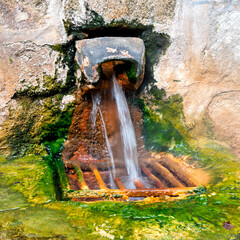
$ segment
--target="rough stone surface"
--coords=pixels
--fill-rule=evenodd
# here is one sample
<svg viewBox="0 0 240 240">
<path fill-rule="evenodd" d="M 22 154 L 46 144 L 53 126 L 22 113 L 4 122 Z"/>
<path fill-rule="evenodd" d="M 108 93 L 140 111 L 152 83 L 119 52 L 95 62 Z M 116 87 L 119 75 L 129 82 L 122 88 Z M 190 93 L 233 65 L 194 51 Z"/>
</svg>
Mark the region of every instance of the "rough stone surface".
<svg viewBox="0 0 240 240">
<path fill-rule="evenodd" d="M 34 1 L 26 0 L 22 1 L 6 0 L 7 1 L 1 0 L 0 3 L 0 13 L 1 11 L 0 20 L 0 36 L 1 42 L 12 43 L 10 42 L 25 41 L 32 41 L 38 44 L 53 44 L 64 41 L 66 37 L 62 20 L 64 16 L 61 5 L 61 1 L 55 0 L 32 0 Z"/>
<path fill-rule="evenodd" d="M 26 92 L 32 95 L 35 94 L 43 94 L 51 88 L 53 87 L 52 82 L 49 83 L 47 82 L 55 77 L 54 83 L 58 84 L 58 86 L 62 86 L 65 84 L 66 78 L 67 67 L 63 68 L 60 62 L 57 64 L 55 64 L 59 56 L 58 52 L 54 51 L 47 45 L 43 46 L 39 46 L 32 42 L 24 41 L 26 42 L 20 42 L 5 44 L 0 45 L 0 52 L 2 57 L 0 60 L 0 85 L 1 89 L 0 108 L 1 115 L 0 116 L 0 123 L 4 120 L 7 114 L 6 105 L 10 100 L 16 92 L 21 93 Z M 57 68 L 57 73 L 55 72 Z"/>
<path fill-rule="evenodd" d="M 164 88 L 168 95 L 179 94 L 183 97 L 184 111 L 187 124 L 193 135 L 201 135 L 206 136 L 210 125 L 211 129 L 209 137 L 213 137 L 227 142 L 239 156 L 239 139 L 236 133 L 236 125 L 240 120 L 240 112 L 238 107 L 240 86 L 239 82 L 240 70 L 240 4 L 240 0 L 230 1 L 166 0 L 161 1 L 123 0 L 119 1 L 105 0 L 91 0 L 87 1 L 81 0 L 23 0 L 19 1 L 9 0 L 0 0 L 0 108 L 0 124 L 7 118 L 9 113 L 8 106 L 15 92 L 33 86 L 38 93 L 44 92 L 44 76 L 55 77 L 56 68 L 58 73 L 56 81 L 64 84 L 67 69 L 55 64 L 58 56 L 57 52 L 52 51 L 49 45 L 66 42 L 68 39 L 64 29 L 63 21 L 69 19 L 73 23 L 79 26 L 88 22 L 92 19 L 92 10 L 101 16 L 106 23 L 116 20 L 138 21 L 143 24 L 152 24 L 158 33 L 165 33 L 170 36 L 171 44 L 164 55 L 160 57 L 154 66 L 154 74 L 158 88 Z"/>
<path fill-rule="evenodd" d="M 218 94 L 213 98 L 209 104 L 208 109 L 207 107 L 208 114 L 212 122 L 212 129 L 214 133 L 216 138 L 225 142 L 229 144 L 233 149 L 236 155 L 240 156 L 240 134 L 239 136 L 240 130 L 239 118 L 240 110 L 240 91 L 236 91 L 232 90 L 234 91 L 224 92 Z"/>
<path fill-rule="evenodd" d="M 192 1 L 188 0 L 183 2 L 178 1 L 175 11 L 175 18 L 169 32 L 172 42 L 166 53 L 154 67 L 155 78 L 157 79 L 157 86 L 166 90 L 169 95 L 179 93 L 183 96 L 184 110 L 187 123 L 191 128 L 194 134 L 206 135 L 206 131 L 202 126 L 208 106 L 211 102 L 211 107 L 215 107 L 215 111 L 211 112 L 211 119 L 214 125 L 213 134 L 223 140 L 229 140 L 229 144 L 236 149 L 239 144 L 239 138 L 236 137 L 232 138 L 236 131 L 232 126 L 240 122 L 240 112 L 236 105 L 240 95 L 231 95 L 227 102 L 224 98 L 222 103 L 215 106 L 213 102 L 216 101 L 217 96 L 240 89 L 240 84 L 239 80 L 240 72 L 240 30 L 238 26 L 240 19 L 240 1 L 233 2 L 229 1 L 208 2 Z M 228 121 L 220 121 L 226 118 L 226 106 L 230 106 L 231 114 L 228 114 Z M 220 102 L 222 98 L 217 98 Z M 224 126 L 220 127 L 221 123 Z"/>
<path fill-rule="evenodd" d="M 4 1 L 0 0 L 0 53 L 1 57 L 0 62 L 0 125 L 7 117 L 9 112 L 8 109 L 8 104 L 16 91 L 16 90 L 20 91 L 35 86 L 36 91 L 40 92 L 44 90 L 43 81 L 43 76 L 46 75 L 54 77 L 56 67 L 55 63 L 59 54 L 51 50 L 49 44 L 54 44 L 62 42 L 66 40 L 66 35 L 61 16 L 62 18 L 61 6 L 59 5 L 57 0 L 49 1 L 45 0 L 41 1 L 37 0 L 31 1 L 26 0 L 22 1 L 16 1 L 10 0 Z M 66 73 L 67 69 L 63 69 L 62 66 L 58 66 L 58 81 L 62 82 L 66 80 Z"/>
<path fill-rule="evenodd" d="M 87 1 L 87 5 L 86 4 L 86 1 L 73 0 L 69 0 L 65 6 L 65 16 L 69 18 L 76 24 L 83 23 L 88 16 L 86 9 L 86 5 L 87 6 L 93 10 L 103 17 L 105 21 L 109 23 L 113 20 L 119 20 L 124 19 L 130 21 L 136 20 L 146 25 L 152 24 L 161 29 L 162 30 L 169 27 L 169 23 L 170 24 L 174 15 L 174 11 L 176 0 L 163 0 L 159 1 L 151 0 L 124 0 L 116 1 L 112 0 L 102 1 L 91 0 Z"/>
</svg>

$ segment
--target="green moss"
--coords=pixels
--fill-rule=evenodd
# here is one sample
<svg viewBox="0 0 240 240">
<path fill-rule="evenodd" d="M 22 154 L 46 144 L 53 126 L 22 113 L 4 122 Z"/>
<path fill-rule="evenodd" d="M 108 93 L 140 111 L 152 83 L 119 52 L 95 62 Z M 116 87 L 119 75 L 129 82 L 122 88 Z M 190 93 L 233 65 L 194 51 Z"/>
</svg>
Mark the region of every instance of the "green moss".
<svg viewBox="0 0 240 240">
<path fill-rule="evenodd" d="M 56 108 L 56 111 L 49 112 L 51 113 L 50 119 L 51 117 L 51 121 L 46 123 L 44 122 L 42 125 L 43 132 L 40 134 L 41 142 L 46 140 L 48 141 L 60 139 L 66 136 L 67 134 L 72 121 L 72 117 L 74 109 L 74 104 L 69 104 L 62 112 L 60 108 Z M 52 101 L 50 104 L 51 108 L 47 110 L 52 110 L 53 108 L 54 103 Z"/>
<path fill-rule="evenodd" d="M 44 159 L 47 161 L 53 172 L 53 176 L 55 183 L 55 191 L 57 195 L 57 199 L 60 200 L 62 199 L 64 192 L 68 190 L 69 189 L 69 185 L 68 180 L 63 162 L 61 158 L 61 153 L 63 145 L 63 144 L 65 140 L 64 138 L 58 138 L 57 140 L 51 141 L 45 141 L 44 145 L 45 145 L 48 150 L 48 155 Z"/>
<path fill-rule="evenodd" d="M 135 83 L 139 80 L 136 78 L 136 66 L 135 68 L 134 63 L 133 65 L 132 63 L 130 67 L 126 69 L 126 73 L 129 80 L 132 84 L 137 84 Z"/>
<path fill-rule="evenodd" d="M 82 183 L 84 179 L 82 173 L 82 172 L 75 164 L 74 167 L 78 177 L 80 183 Z"/>
<path fill-rule="evenodd" d="M 65 85 L 64 85 L 63 89 L 64 91 L 68 91 L 76 88 L 76 78 L 75 74 L 77 69 L 78 69 L 78 65 L 76 61 L 75 60 L 75 56 L 76 50 L 75 45 L 75 41 L 78 40 L 82 39 L 86 37 L 84 34 L 80 34 L 77 36 L 73 37 L 73 39 L 65 43 L 61 44 L 52 45 L 51 48 L 55 51 L 59 52 L 59 57 L 57 61 L 57 63 L 60 62 L 63 66 L 67 66 L 68 68 Z"/>
<path fill-rule="evenodd" d="M 57 76 L 57 72 L 53 78 L 51 75 L 44 75 L 43 78 L 43 88 L 47 89 L 48 91 L 53 93 L 54 92 L 58 89 L 56 88 L 59 88 L 58 84 L 56 84 Z"/>
<path fill-rule="evenodd" d="M 159 90 L 155 85 L 150 90 L 150 91 L 145 94 L 140 95 L 140 98 L 136 100 L 135 104 L 139 106 L 143 113 L 143 133 L 144 137 L 145 145 L 148 150 L 158 151 L 165 151 L 174 148 L 175 145 L 183 144 L 187 144 L 186 140 L 187 136 L 187 130 L 184 124 L 184 117 L 183 112 L 182 99 L 180 95 L 174 95 L 166 98 L 166 94 L 163 89 Z"/>
<path fill-rule="evenodd" d="M 70 224 L 66 214 L 60 210 L 53 210 L 40 206 L 36 207 L 31 207 L 20 210 L 11 211 L 1 213 L 0 226 L 0 230 L 2 239 L 78 239 L 83 235 L 70 225 Z"/>
<path fill-rule="evenodd" d="M 66 213 L 71 215 L 71 218 L 77 225 L 82 224 L 82 220 L 89 223 L 89 227 L 88 231 L 93 232 L 100 232 L 99 229 L 112 233 L 118 240 L 121 236 L 128 239 L 136 239 L 136 235 L 141 239 L 153 239 L 164 239 L 210 239 L 216 235 L 222 239 L 228 239 L 239 231 L 236 229 L 230 232 L 223 228 L 223 224 L 229 217 L 228 212 L 222 210 L 227 209 L 237 209 L 236 204 L 234 207 L 230 204 L 226 206 L 222 205 L 214 205 L 214 201 L 212 201 L 210 195 L 200 193 L 188 199 L 171 202 L 149 204 L 141 203 L 118 203 L 104 202 L 92 204 L 87 204 L 71 203 L 67 204 L 62 203 L 54 204 L 49 204 L 55 209 L 65 209 Z M 235 227 L 239 228 L 237 221 L 239 214 L 231 220 Z M 205 235 L 205 238 L 200 237 Z M 97 227 L 95 230 L 93 226 Z"/>
<path fill-rule="evenodd" d="M 170 45 L 170 38 L 167 34 L 159 33 L 154 32 L 153 27 L 149 26 L 147 30 L 143 32 L 142 31 L 141 38 L 143 39 L 145 46 L 146 62 L 144 80 L 138 91 L 141 91 L 151 84 L 157 82 L 154 78 L 153 70 L 153 66 L 158 62 L 161 55 L 164 55 L 165 52 Z"/>
<path fill-rule="evenodd" d="M 66 33 L 69 35 L 69 31 L 70 32 L 72 27 L 72 23 L 71 23 L 70 19 L 64 20 L 63 18 L 63 22 Z"/>
<path fill-rule="evenodd" d="M 87 9 L 90 13 L 90 17 L 84 25 L 83 24 L 84 28 L 90 29 L 92 28 L 101 27 L 105 25 L 105 22 L 102 16 L 100 15 L 95 11 L 91 10 L 87 7 Z"/>
<path fill-rule="evenodd" d="M 46 140 L 51 141 L 61 138 L 65 137 L 67 133 L 72 120 L 72 116 L 74 109 L 74 103 L 67 105 L 62 111 L 61 106 L 61 102 L 64 95 L 58 94 L 54 96 L 41 99 L 38 98 L 36 99 L 25 97 L 18 98 L 17 106 L 11 108 L 9 118 L 3 123 L 1 131 L 1 136 L 0 138 L 8 141 L 4 144 L 9 146 L 11 151 L 11 155 L 23 155 L 27 153 L 43 154 L 45 150 L 43 144 Z"/>
<path fill-rule="evenodd" d="M 61 189 L 61 193 L 64 194 L 64 193 L 68 188 L 69 190 L 69 185 L 68 180 L 65 169 L 63 162 L 61 159 L 58 159 L 56 162 L 56 166 L 59 178 L 60 187 Z"/>
<path fill-rule="evenodd" d="M 1 159 L 0 172 L 3 172 L 0 176 L 1 182 L 1 188 L 10 188 L 23 194 L 27 200 L 36 203 L 42 203 L 51 200 L 55 199 L 55 194 L 53 184 L 53 179 L 52 172 L 48 165 L 43 161 L 41 157 L 39 157 L 32 155 L 28 155 L 23 158 L 13 159 Z"/>
<path fill-rule="evenodd" d="M 15 93 L 14 94 L 14 98 L 18 98 L 22 96 L 27 96 L 32 98 L 37 97 L 43 97 L 52 96 L 55 94 L 61 93 L 72 90 L 74 84 L 73 83 L 69 84 L 69 82 L 67 82 L 60 80 L 58 82 L 58 71 L 56 66 L 55 73 L 53 76 L 49 74 L 44 73 L 41 80 L 38 76 L 35 80 L 36 81 L 34 84 L 32 83 L 23 84 L 21 88 L 17 89 Z M 59 56 L 59 57 L 55 64 L 59 64 L 59 61 L 61 61 L 62 56 Z"/>
<path fill-rule="evenodd" d="M 28 206 L 29 204 L 23 194 L 19 192 L 17 192 L 8 186 L 4 185 L 3 182 L 0 185 L 0 212 L 9 210 L 22 208 Z"/>
<path fill-rule="evenodd" d="M 184 138 L 180 133 L 180 132 L 175 129 L 171 122 L 160 117 L 149 110 L 149 109 L 145 108 L 144 110 L 143 108 L 144 118 L 143 129 L 145 144 L 146 147 L 149 151 L 152 150 L 159 152 L 160 151 L 165 151 L 169 149 L 170 148 L 172 148 L 177 144 L 184 142 Z"/>
<path fill-rule="evenodd" d="M 57 71 L 57 69 L 54 76 L 53 76 L 45 74 L 43 75 L 42 84 L 40 83 L 40 79 L 38 78 L 36 78 L 36 83 L 38 84 L 31 84 L 29 83 L 26 85 L 23 84 L 23 87 L 15 91 L 14 98 L 17 98 L 21 96 L 36 97 L 42 96 L 46 96 L 53 95 L 57 93 L 62 92 L 65 87 L 63 82 L 59 81 L 58 83 L 57 80 L 58 76 Z"/>
<path fill-rule="evenodd" d="M 41 205 L 37 204 L 31 207 L 27 201 L 42 203 L 48 199 L 49 193 L 45 192 L 46 182 L 39 184 L 44 166 L 46 167 L 46 161 L 42 161 L 40 157 L 32 156 L 10 161 L 0 157 L 0 172 L 4 172 L 0 176 L 0 187 L 10 186 L 12 190 L 8 192 L 6 197 L 13 201 L 8 204 L 5 200 L 4 205 L 5 211 L 1 212 L 0 227 L 1 236 L 10 239 L 18 237 L 25 239 L 37 238 L 96 239 L 108 239 L 112 236 L 116 239 L 224 239 L 237 239 L 240 229 L 239 219 L 240 215 L 239 210 L 240 186 L 239 175 L 240 163 L 227 150 L 213 142 L 202 142 L 201 147 L 202 151 L 197 153 L 199 158 L 190 161 L 197 161 L 204 166 L 208 166 L 213 176 L 209 186 L 199 188 L 194 194 L 184 199 L 154 203 L 135 202 L 123 203 L 109 202 L 87 203 L 64 201 L 55 201 Z M 48 143 L 52 153 L 58 153 L 61 147 L 61 141 L 54 143 Z M 33 178 L 31 182 L 27 180 L 27 185 L 17 189 L 14 183 L 25 181 L 27 176 Z M 228 220 L 235 228 L 228 230 L 224 229 L 223 224 Z M 178 153 L 186 151 L 190 154 L 190 147 L 186 150 L 179 146 Z M 36 194 L 37 201 L 32 196 L 33 189 Z M 41 174 L 39 179 L 33 176 Z M 196 154 L 191 147 L 192 155 Z M 28 194 L 24 189 L 30 189 Z M 6 190 L 1 193 L 6 196 Z M 174 152 L 177 153 L 177 145 Z M 221 178 L 217 178 L 220 173 Z M 21 196 L 25 196 L 26 201 Z"/>
</svg>

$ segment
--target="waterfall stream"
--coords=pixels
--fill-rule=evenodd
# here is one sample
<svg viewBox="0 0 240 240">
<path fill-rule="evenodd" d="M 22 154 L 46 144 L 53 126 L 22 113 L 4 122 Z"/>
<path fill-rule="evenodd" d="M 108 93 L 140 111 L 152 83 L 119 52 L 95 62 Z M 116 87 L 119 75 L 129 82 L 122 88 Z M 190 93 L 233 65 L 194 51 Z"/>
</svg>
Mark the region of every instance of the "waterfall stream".
<svg viewBox="0 0 240 240">
<path fill-rule="evenodd" d="M 92 126 L 94 128 L 95 128 L 96 120 L 97 113 L 99 112 L 101 120 L 101 124 L 104 134 L 106 142 L 107 147 L 109 154 L 111 162 L 111 166 L 109 163 L 109 169 L 111 169 L 109 178 L 110 182 L 110 187 L 112 188 L 116 188 L 116 186 L 114 182 L 114 178 L 116 177 L 115 165 L 112 151 L 110 143 L 108 138 L 105 124 L 100 106 L 101 98 L 100 94 L 99 93 L 92 96 L 93 106 L 91 114 Z"/>
<path fill-rule="evenodd" d="M 137 150 L 137 143 L 134 129 L 127 101 L 124 93 L 121 87 L 117 82 L 115 74 L 113 74 L 112 77 L 111 91 L 108 93 L 112 94 L 111 98 L 115 103 L 117 111 L 116 114 L 118 115 L 120 134 L 120 138 L 121 144 L 119 144 L 119 149 L 121 145 L 123 153 L 122 155 L 124 159 L 121 159 L 125 164 L 128 176 L 119 176 L 122 180 L 127 188 L 135 188 L 133 183 L 133 179 L 141 177 L 141 173 L 140 168 L 138 163 Z M 110 187 L 115 188 L 116 186 L 114 180 L 116 176 L 114 156 L 113 152 L 114 150 L 113 142 L 109 139 L 106 126 L 100 105 L 101 103 L 101 95 L 98 93 L 92 95 L 92 99 L 93 105 L 91 113 L 92 128 L 94 129 L 96 126 L 96 117 L 99 112 L 103 133 L 105 138 L 108 151 L 110 157 L 109 166 L 109 170 L 111 169 L 109 178 L 110 180 Z"/>
<path fill-rule="evenodd" d="M 139 178 L 140 176 L 140 170 L 138 162 L 137 151 L 137 143 L 136 139 L 135 132 L 131 118 L 127 101 L 124 93 L 121 87 L 117 82 L 115 74 L 112 75 L 113 86 L 112 93 L 114 98 L 116 102 L 120 124 L 121 134 L 123 146 L 124 155 L 124 159 L 127 171 L 130 179 Z"/>
</svg>

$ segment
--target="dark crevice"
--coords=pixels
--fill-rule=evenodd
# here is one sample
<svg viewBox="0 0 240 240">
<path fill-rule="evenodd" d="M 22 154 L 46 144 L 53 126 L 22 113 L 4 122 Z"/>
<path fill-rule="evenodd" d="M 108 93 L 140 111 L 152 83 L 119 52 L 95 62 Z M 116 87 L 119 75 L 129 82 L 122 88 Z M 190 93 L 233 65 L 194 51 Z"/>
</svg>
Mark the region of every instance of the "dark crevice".
<svg viewBox="0 0 240 240">
<path fill-rule="evenodd" d="M 148 28 L 146 27 L 142 29 L 140 28 L 129 28 L 126 26 L 122 26 L 112 27 L 109 26 L 105 27 L 100 27 L 89 29 L 82 29 L 80 30 L 85 32 L 84 33 L 88 35 L 87 38 L 92 39 L 90 38 L 105 37 L 137 37 L 141 36 L 143 32 L 147 30 Z M 76 36 L 77 36 L 77 31 L 73 31 L 72 34 Z"/>
</svg>

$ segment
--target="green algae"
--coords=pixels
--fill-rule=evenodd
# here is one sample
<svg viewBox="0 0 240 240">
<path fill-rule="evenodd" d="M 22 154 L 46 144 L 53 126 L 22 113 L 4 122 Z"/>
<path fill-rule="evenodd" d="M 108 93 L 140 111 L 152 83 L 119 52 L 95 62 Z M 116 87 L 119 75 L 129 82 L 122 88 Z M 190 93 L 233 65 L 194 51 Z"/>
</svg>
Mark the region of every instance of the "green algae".
<svg viewBox="0 0 240 240">
<path fill-rule="evenodd" d="M 126 73 L 129 80 L 132 84 L 136 84 L 138 80 L 136 77 L 136 68 L 137 70 L 136 65 L 135 67 L 133 62 L 131 65 L 130 63 L 130 66 L 126 69 Z"/>
<path fill-rule="evenodd" d="M 48 141 L 44 142 L 44 144 L 48 150 L 48 155 L 44 157 L 51 169 L 52 169 L 56 195 L 57 200 L 61 200 L 65 191 L 69 189 L 69 185 L 68 180 L 63 162 L 61 158 L 61 153 L 63 146 L 63 144 L 66 139 L 64 138 L 58 138 L 57 140 L 53 141 Z"/>
<path fill-rule="evenodd" d="M 71 123 L 74 109 L 74 103 L 71 103 L 65 106 L 63 110 L 61 107 L 61 103 L 64 96 L 63 94 L 57 94 L 51 97 L 41 98 L 36 98 L 22 97 L 17 99 L 17 106 L 11 107 L 9 117 L 2 125 L 0 140 L 9 146 L 12 156 L 22 156 L 29 153 L 40 154 L 46 153 L 43 143 L 46 141 L 52 141 L 60 138 L 64 138 L 68 132 L 68 129 Z"/>
<path fill-rule="evenodd" d="M 84 180 L 82 172 L 75 164 L 74 167 L 74 168 L 77 174 L 80 185 L 83 181 Z"/>
<path fill-rule="evenodd" d="M 177 94 L 170 96 L 167 99 L 164 89 L 159 90 L 156 86 L 152 86 L 150 90 L 146 93 L 140 95 L 139 97 L 134 99 L 132 103 L 137 106 L 142 110 L 143 116 L 143 123 L 142 132 L 146 149 L 150 151 L 154 151 L 158 152 L 162 151 L 166 151 L 173 148 L 176 145 L 184 144 L 187 145 L 188 133 L 186 126 L 185 128 L 183 109 L 181 96 Z"/>
<path fill-rule="evenodd" d="M 61 81 L 57 81 L 58 79 L 58 74 L 56 69 L 54 76 L 52 76 L 49 74 L 43 74 L 42 80 L 40 82 L 40 80 L 37 76 L 36 80 L 36 84 L 30 84 L 32 83 L 25 84 L 20 88 L 16 90 L 14 94 L 14 98 L 22 96 L 34 97 L 41 96 L 48 96 L 53 95 L 57 93 L 62 92 L 65 87 L 65 84 Z"/>
<path fill-rule="evenodd" d="M 234 236 L 239 230 L 239 226 L 237 222 L 239 214 L 235 214 L 235 217 L 231 218 L 233 224 L 238 230 L 236 229 L 230 232 L 223 228 L 223 223 L 229 219 L 229 214 L 224 210 L 230 208 L 223 206 L 217 207 L 210 202 L 206 204 L 206 197 L 201 194 L 188 199 L 171 202 L 149 204 L 141 203 L 120 203 L 104 202 L 91 204 L 77 203 L 71 202 L 64 207 L 65 203 L 51 204 L 51 208 L 57 209 L 59 208 L 64 209 L 73 218 L 75 223 L 82 220 L 87 221 L 92 228 L 87 231 L 94 231 L 94 225 L 98 230 L 101 229 L 114 235 L 119 240 L 121 235 L 123 238 L 132 239 L 144 239 L 139 236 L 145 236 L 145 239 L 153 239 L 151 237 L 155 235 L 156 239 L 201 239 L 201 236 L 205 236 L 205 239 L 209 239 L 215 236 L 221 236 L 221 239 L 229 239 L 230 236 Z M 136 238 L 136 232 L 137 234 L 139 238 Z"/>
<path fill-rule="evenodd" d="M 41 173 L 43 166 L 48 166 L 46 160 L 41 160 L 40 156 L 30 156 L 10 162 L 4 158 L 1 158 L 0 171 L 4 173 L 0 175 L 3 187 L 7 181 L 12 189 L 9 206 L 6 201 L 3 209 L 21 207 L 18 209 L 1 212 L 0 226 L 0 232 L 6 239 L 13 238 L 17 236 L 27 239 L 35 238 L 40 239 L 46 237 L 51 238 L 82 239 L 116 239 L 237 239 L 240 229 L 239 219 L 240 215 L 239 210 L 239 183 L 239 163 L 234 157 L 221 147 L 209 148 L 213 143 L 206 142 L 202 147 L 203 151 L 199 155 L 201 158 L 189 160 L 200 162 L 198 164 L 209 165 L 209 171 L 214 175 L 222 174 L 222 178 L 213 178 L 207 188 L 203 187 L 187 198 L 173 201 L 165 201 L 156 203 L 134 202 L 122 203 L 124 202 L 112 202 L 82 203 L 66 201 L 58 201 L 54 200 L 50 197 L 44 198 L 42 194 L 49 196 L 49 193 L 44 192 L 46 181 L 34 180 L 29 182 L 30 186 L 25 186 L 31 191 L 35 189 L 36 181 L 44 182 L 37 187 L 42 189 L 36 196 L 37 200 L 32 199 L 33 194 L 27 194 L 23 188 L 17 188 L 13 183 L 22 181 L 24 175 L 31 176 L 35 173 Z M 228 230 L 223 228 L 223 223 L 229 220 L 235 228 Z M 53 152 L 57 153 L 61 144 L 60 141 L 51 147 Z M 20 202 L 11 195 L 15 192 L 18 197 L 20 193 L 24 197 Z M 22 167 L 34 164 L 34 168 L 30 169 Z M 27 205 L 29 201 L 34 202 L 34 206 Z M 14 168 L 7 176 L 5 173 L 11 170 L 10 166 Z M 51 192 L 55 191 L 52 183 Z M 229 167 L 229 159 L 232 163 Z M 51 202 L 47 203 L 48 198 Z M 50 177 L 47 182 L 51 181 Z"/>
<path fill-rule="evenodd" d="M 15 191 L 19 192 L 24 195 L 27 200 L 31 202 L 37 203 L 41 203 L 55 199 L 55 194 L 53 186 L 53 180 L 52 171 L 46 163 L 41 157 L 33 155 L 28 155 L 24 157 L 16 159 L 1 159 L 0 171 L 1 173 L 0 177 L 1 181 L 1 189 L 9 186 Z M 10 194 L 13 195 L 13 193 Z"/>
<path fill-rule="evenodd" d="M 68 67 L 65 84 L 63 90 L 68 91 L 73 90 L 71 89 L 76 89 L 76 78 L 75 74 L 77 69 L 79 68 L 77 63 L 75 60 L 75 55 L 76 51 L 75 44 L 76 39 L 82 39 L 84 38 L 81 34 L 81 37 L 77 38 L 76 37 L 65 43 L 53 45 L 51 47 L 53 50 L 59 52 L 59 56 L 56 63 L 54 64 L 58 64 L 60 61 L 63 66 Z"/>
<path fill-rule="evenodd" d="M 3 183 L 0 183 L 0 190 L 1 188 L 0 195 L 0 212 L 13 210 L 17 208 L 17 209 L 25 207 L 29 205 L 24 196 L 24 195 L 19 192 L 14 191 L 13 189 L 7 186 L 3 185 Z"/>
<path fill-rule="evenodd" d="M 67 215 L 62 211 L 51 210 L 41 206 L 36 207 L 31 207 L 20 210 L 10 211 L 2 213 L 0 221 L 0 230 L 2 239 L 79 239 L 81 236 L 80 232 L 78 233 L 69 223 L 67 219 Z"/>
</svg>

